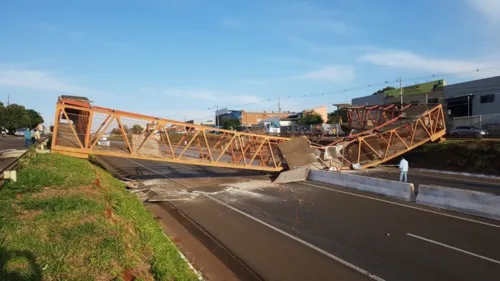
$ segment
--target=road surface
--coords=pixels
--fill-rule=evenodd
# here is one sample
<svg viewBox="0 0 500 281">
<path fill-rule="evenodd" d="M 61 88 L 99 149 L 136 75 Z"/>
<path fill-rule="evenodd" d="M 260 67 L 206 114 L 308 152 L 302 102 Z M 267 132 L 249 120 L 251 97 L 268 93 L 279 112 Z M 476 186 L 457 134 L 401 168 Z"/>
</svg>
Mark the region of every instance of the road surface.
<svg viewBox="0 0 500 281">
<path fill-rule="evenodd" d="M 8 149 L 25 149 L 24 142 L 24 137 L 17 137 L 9 135 L 8 134 L 5 138 L 1 136 L 0 137 L 0 151 Z"/>
<path fill-rule="evenodd" d="M 217 189 L 210 185 L 197 187 L 191 190 L 189 199 L 170 202 L 198 223 L 238 256 L 265 280 L 485 280 L 498 280 L 500 269 L 500 223 L 430 208 L 346 189 L 336 186 L 311 182 L 302 182 L 273 187 Z M 171 173 L 179 180 L 184 172 L 202 178 L 207 168 L 184 166 L 174 166 L 163 163 L 114 159 L 113 164 L 130 170 L 137 169 L 141 177 L 166 179 Z M 264 176 L 247 176 L 261 180 Z M 175 191 L 182 187 L 174 186 Z"/>
</svg>

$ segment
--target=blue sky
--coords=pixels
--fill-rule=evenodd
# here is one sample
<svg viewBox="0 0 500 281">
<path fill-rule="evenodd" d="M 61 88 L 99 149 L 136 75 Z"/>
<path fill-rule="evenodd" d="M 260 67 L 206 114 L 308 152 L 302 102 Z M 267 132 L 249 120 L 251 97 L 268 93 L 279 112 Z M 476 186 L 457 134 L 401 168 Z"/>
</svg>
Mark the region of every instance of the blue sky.
<svg viewBox="0 0 500 281">
<path fill-rule="evenodd" d="M 351 98 L 369 94 L 385 86 L 367 86 L 388 81 L 391 86 L 398 77 L 422 79 L 406 80 L 405 85 L 432 79 L 432 74 L 454 73 L 500 66 L 498 47 L 500 42 L 500 0 L 443 0 L 439 1 L 355 0 L 282 1 L 278 0 L 228 1 L 167 0 L 117 1 L 29 1 L 17 0 L 0 2 L 0 100 L 6 103 L 8 94 L 12 103 L 19 103 L 40 111 L 48 124 L 52 123 L 54 106 L 60 94 L 85 95 L 99 105 L 179 120 L 190 119 L 209 120 L 214 114 L 208 108 L 229 106 L 251 110 L 277 110 L 276 96 L 281 96 L 282 110 L 298 111 L 313 106 L 350 102 Z M 475 73 L 463 73 L 444 77 L 448 83 L 499 75 L 497 69 Z"/>
</svg>

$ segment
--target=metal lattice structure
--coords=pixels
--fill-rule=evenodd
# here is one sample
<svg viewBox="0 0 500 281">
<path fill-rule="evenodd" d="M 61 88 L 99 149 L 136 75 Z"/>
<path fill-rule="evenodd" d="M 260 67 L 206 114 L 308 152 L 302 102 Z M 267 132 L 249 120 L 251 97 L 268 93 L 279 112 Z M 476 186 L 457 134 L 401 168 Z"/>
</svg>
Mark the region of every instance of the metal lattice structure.
<svg viewBox="0 0 500 281">
<path fill-rule="evenodd" d="M 325 147 L 306 142 L 302 148 L 289 150 L 287 155 L 282 155 L 279 145 L 292 139 L 287 138 L 233 131 L 214 128 L 91 105 L 85 98 L 63 96 L 57 101 L 51 151 L 84 158 L 91 154 L 95 155 L 130 158 L 194 165 L 266 171 L 281 171 L 286 166 L 284 160 L 288 154 L 289 159 L 303 160 L 325 155 Z M 443 137 L 446 132 L 444 114 L 441 105 L 430 108 L 423 106 L 405 106 L 398 109 L 394 106 L 382 106 L 366 108 L 357 108 L 358 116 L 363 118 L 350 120 L 368 129 L 331 144 L 338 149 L 335 163 L 347 168 L 358 163 L 362 169 L 378 165 L 405 153 L 427 142 L 435 141 Z M 319 154 L 311 158 L 311 152 L 316 150 Z M 323 160 L 315 159 L 325 164 Z"/>
<path fill-rule="evenodd" d="M 351 106 L 343 109 L 347 111 L 347 116 L 348 118 L 347 123 L 344 123 L 344 127 L 358 131 L 364 131 L 386 125 L 391 123 L 397 119 L 401 114 L 403 112 L 411 106 L 410 104 L 400 106 L 392 104 L 390 105 L 383 105 L 361 106 Z"/>
<path fill-rule="evenodd" d="M 361 169 L 372 167 L 388 161 L 428 142 L 433 142 L 438 140 L 445 136 L 446 132 L 445 120 L 442 106 L 438 105 L 430 108 L 426 105 L 416 105 L 412 106 L 406 106 L 399 116 L 384 123 L 379 119 L 381 124 L 375 123 L 373 128 L 359 133 L 350 138 L 333 143 L 342 147 L 340 150 L 341 157 L 340 158 L 344 166 L 349 166 L 353 164 L 359 164 Z"/>
<path fill-rule="evenodd" d="M 51 151 L 78 157 L 86 158 L 89 154 L 159 161 L 182 164 L 269 171 L 282 171 L 282 162 L 278 144 L 289 139 L 284 138 L 246 133 L 201 126 L 193 124 L 90 105 L 89 100 L 63 96 L 57 102 Z"/>
</svg>

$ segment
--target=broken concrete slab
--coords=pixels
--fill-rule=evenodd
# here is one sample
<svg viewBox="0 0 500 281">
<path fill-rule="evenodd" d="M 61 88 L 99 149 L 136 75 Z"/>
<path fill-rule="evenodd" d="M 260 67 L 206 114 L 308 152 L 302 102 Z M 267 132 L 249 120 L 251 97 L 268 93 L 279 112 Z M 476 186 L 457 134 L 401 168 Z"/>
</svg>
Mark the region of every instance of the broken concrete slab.
<svg viewBox="0 0 500 281">
<path fill-rule="evenodd" d="M 150 137 L 142 146 L 139 151 L 137 151 L 145 139 L 146 137 L 143 135 L 133 134 L 131 140 L 131 145 L 133 150 L 138 152 L 139 154 L 157 157 L 161 157 L 161 155 L 158 141 L 155 137 Z"/>
<path fill-rule="evenodd" d="M 310 146 L 308 139 L 304 136 L 301 136 L 280 144 L 278 146 L 282 154 L 285 159 L 287 164 L 290 169 L 293 169 L 311 164 L 316 163 L 318 158 L 321 154 L 319 150 Z"/>
<path fill-rule="evenodd" d="M 295 169 L 282 172 L 280 174 L 273 183 L 279 184 L 286 183 L 302 181 L 306 180 L 308 176 L 310 168 L 309 166 L 304 166 Z"/>
</svg>

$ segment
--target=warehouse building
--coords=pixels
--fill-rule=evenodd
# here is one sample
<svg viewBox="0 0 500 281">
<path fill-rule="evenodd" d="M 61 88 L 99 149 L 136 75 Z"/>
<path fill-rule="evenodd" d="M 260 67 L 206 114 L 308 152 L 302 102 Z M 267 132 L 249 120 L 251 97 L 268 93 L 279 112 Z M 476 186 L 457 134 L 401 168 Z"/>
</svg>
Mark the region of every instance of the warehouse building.
<svg viewBox="0 0 500 281">
<path fill-rule="evenodd" d="M 481 79 L 448 85 L 444 80 L 438 80 L 406 87 L 403 90 L 403 102 L 414 104 L 442 104 L 445 112 L 447 123 L 447 127 L 450 129 L 460 126 L 474 126 L 496 132 L 500 135 L 500 76 Z M 367 96 L 352 99 L 352 104 L 359 106 L 382 104 L 397 104 L 401 103 L 400 89 L 390 89 L 390 90 Z"/>
<path fill-rule="evenodd" d="M 402 88 L 403 95 L 401 99 L 401 89 L 395 88 L 384 91 L 380 91 L 371 95 L 352 99 L 352 105 L 363 106 L 367 105 L 386 104 L 406 103 L 419 104 L 436 104 L 442 102 L 444 99 L 444 89 L 446 85 L 446 80 L 436 80 L 432 81 L 408 86 Z"/>
</svg>

